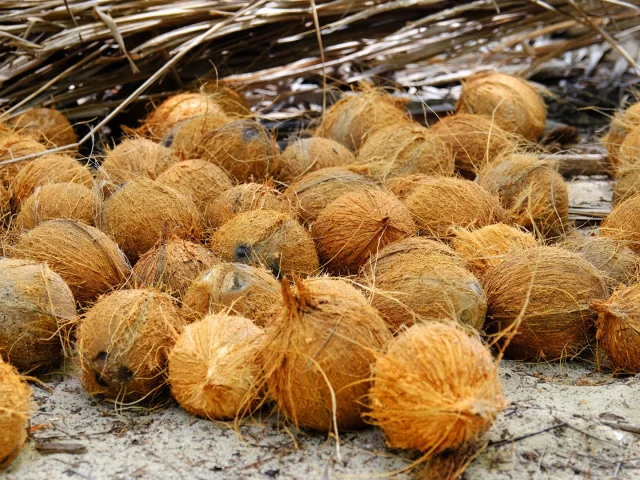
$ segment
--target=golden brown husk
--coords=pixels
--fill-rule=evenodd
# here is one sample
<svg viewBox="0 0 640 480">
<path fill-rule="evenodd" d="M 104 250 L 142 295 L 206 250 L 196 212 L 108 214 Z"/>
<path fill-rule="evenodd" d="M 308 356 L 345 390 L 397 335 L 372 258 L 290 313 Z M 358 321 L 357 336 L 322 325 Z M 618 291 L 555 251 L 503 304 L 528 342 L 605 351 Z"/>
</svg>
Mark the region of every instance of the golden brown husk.
<svg viewBox="0 0 640 480">
<path fill-rule="evenodd" d="M 618 170 L 616 173 L 616 177 L 630 170 L 636 170 L 640 168 L 640 118 L 639 123 L 629 130 L 622 143 L 619 150 L 617 159 L 618 163 L 616 166 Z"/>
<path fill-rule="evenodd" d="M 213 420 L 238 418 L 250 412 L 259 399 L 257 388 L 260 375 L 258 356 L 265 337 L 265 333 L 248 318 L 218 314 L 208 316 L 197 323 L 187 326 L 177 341 L 169 356 L 169 382 L 173 396 L 184 409 L 193 414 Z"/>
<path fill-rule="evenodd" d="M 16 132 L 22 135 L 28 136 L 41 143 L 51 148 L 58 147 L 62 147 L 76 143 L 78 139 L 71 124 L 65 116 L 60 112 L 54 109 L 46 108 L 34 108 L 24 112 L 11 121 L 11 125 Z M 77 151 L 77 147 L 73 147 L 70 149 L 73 153 Z"/>
<path fill-rule="evenodd" d="M 312 232 L 320 259 L 325 267 L 332 272 L 356 273 L 361 265 L 369 258 L 387 245 L 417 234 L 417 228 L 408 209 L 392 194 L 377 190 L 364 190 L 344 194 L 332 202 L 322 211 L 313 225 Z"/>
<path fill-rule="evenodd" d="M 29 420 L 31 413 L 31 404 L 32 392 L 27 384 L 10 364 L 3 362 L 0 358 L 0 471 L 6 468 L 18 455 L 22 449 L 26 439 Z"/>
<path fill-rule="evenodd" d="M 0 135 L 0 162 L 7 161 L 28 155 L 41 153 L 46 151 L 46 147 L 30 137 L 21 135 L 14 133 Z M 25 160 L 19 162 L 2 165 L 0 165 L 0 181 L 4 186 L 8 187 L 12 184 L 20 170 L 34 160 Z"/>
<path fill-rule="evenodd" d="M 385 183 L 385 187 L 399 199 L 403 202 L 407 197 L 413 191 L 414 187 L 418 186 L 423 183 L 428 183 L 434 180 L 436 177 L 432 175 L 420 174 L 414 174 L 393 178 Z"/>
<path fill-rule="evenodd" d="M 305 174 L 325 168 L 337 167 L 354 164 L 356 159 L 352 152 L 340 143 L 330 139 L 319 137 L 310 137 L 308 138 L 294 138 L 290 140 L 287 147 L 280 157 L 277 178 L 286 184 L 289 184 Z"/>
<path fill-rule="evenodd" d="M 9 217 L 11 213 L 10 194 L 0 182 L 0 234 L 2 234 L 2 227 L 5 222 Z M 3 254 L 0 250 L 0 256 Z"/>
<path fill-rule="evenodd" d="M 72 220 L 52 220 L 41 224 L 19 237 L 16 245 L 9 248 L 10 256 L 47 263 L 69 286 L 76 300 L 81 303 L 89 302 L 125 282 L 130 272 L 130 268 L 124 255 L 113 241 L 98 229 Z"/>
<path fill-rule="evenodd" d="M 640 195 L 636 195 L 617 205 L 604 221 L 601 225 L 600 231 L 601 235 L 622 242 L 630 247 L 636 254 L 640 254 Z"/>
<path fill-rule="evenodd" d="M 613 205 L 616 206 L 628 199 L 640 193 L 640 166 L 628 169 L 618 170 L 616 177 L 616 181 L 614 185 L 613 201 Z"/>
<path fill-rule="evenodd" d="M 231 121 L 226 115 L 221 112 L 214 113 L 216 114 L 199 116 L 185 120 L 179 123 L 172 128 L 164 139 L 163 144 L 171 148 L 174 155 L 178 158 L 184 160 L 193 159 L 200 137 L 209 132 L 214 130 Z"/>
<path fill-rule="evenodd" d="M 296 292 L 292 290 L 287 281 L 283 281 L 284 312 L 266 329 L 266 338 L 261 357 L 269 396 L 277 402 L 278 406 L 295 426 L 323 431 L 358 429 L 365 426 L 360 414 L 367 410 L 366 395 L 370 387 L 371 366 L 375 361 L 375 355 L 383 350 L 391 337 L 383 321 L 357 290 L 342 280 L 326 278 L 318 278 L 297 282 Z"/>
<path fill-rule="evenodd" d="M 62 352 L 62 344 L 59 331 L 75 320 L 76 310 L 74 298 L 69 288 L 62 278 L 44 264 L 29 261 L 0 258 L 0 310 L 2 314 L 2 322 L 0 330 L 0 356 L 21 371 L 27 372 L 42 366 L 48 366 L 57 360 Z"/>
<path fill-rule="evenodd" d="M 485 284 L 488 301 L 487 323 L 491 332 L 500 334 L 502 340 L 508 339 L 516 332 L 505 351 L 506 358 L 534 361 L 552 361 L 574 357 L 587 348 L 593 338 L 594 313 L 589 310 L 591 301 L 605 299 L 609 293 L 597 269 L 577 254 L 555 247 L 537 247 L 524 250 L 516 250 L 507 254 L 503 262 L 488 272 Z"/>
<path fill-rule="evenodd" d="M 226 114 L 231 117 L 243 117 L 251 115 L 250 105 L 242 93 L 234 89 L 218 84 L 217 81 L 207 81 L 201 87 L 202 91 L 206 94 L 221 106 Z"/>
<path fill-rule="evenodd" d="M 143 289 L 120 290 L 102 297 L 84 314 L 77 331 L 77 345 L 81 383 L 90 395 L 102 395 L 107 398 L 124 403 L 153 397 L 166 382 L 165 378 L 168 355 L 185 324 L 170 296 L 151 290 Z"/>
<path fill-rule="evenodd" d="M 414 326 L 393 340 L 385 354 L 378 357 L 375 367 L 374 383 L 370 393 L 371 411 L 367 416 L 371 421 L 383 429 L 388 445 L 394 448 L 417 450 L 430 457 L 447 449 L 455 448 L 476 438 L 490 428 L 498 415 L 508 404 L 503 392 L 497 365 L 493 360 L 491 354 L 479 339 L 456 327 L 444 324 L 434 323 Z"/>
<path fill-rule="evenodd" d="M 612 119 L 609 131 L 604 141 L 607 149 L 609 163 L 615 168 L 620 165 L 620 149 L 625 139 L 631 130 L 640 124 L 640 103 L 636 103 L 627 108 L 624 112 L 617 112 Z"/>
</svg>

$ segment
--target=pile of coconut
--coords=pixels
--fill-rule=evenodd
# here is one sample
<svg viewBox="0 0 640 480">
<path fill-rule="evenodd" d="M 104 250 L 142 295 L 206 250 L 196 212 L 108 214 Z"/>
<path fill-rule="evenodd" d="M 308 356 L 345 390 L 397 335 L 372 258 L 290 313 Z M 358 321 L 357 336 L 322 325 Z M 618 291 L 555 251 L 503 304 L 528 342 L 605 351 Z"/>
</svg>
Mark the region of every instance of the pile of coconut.
<svg viewBox="0 0 640 480">
<path fill-rule="evenodd" d="M 0 127 L 0 204 L 2 240 L 0 266 L 0 469 L 13 460 L 21 450 L 32 405 L 25 376 L 37 375 L 63 359 L 71 362 L 87 394 L 120 405 L 160 402 L 169 392 L 187 412 L 213 420 L 249 422 L 259 414 L 299 429 L 334 433 L 380 426 L 390 447 L 418 450 L 425 459 L 475 440 L 486 433 L 507 403 L 497 371 L 502 358 L 549 362 L 596 355 L 619 373 L 640 373 L 640 286 L 635 284 L 640 263 L 640 196 L 625 200 L 604 223 L 601 236 L 577 237 L 569 221 L 567 183 L 536 145 L 546 122 L 546 104 L 536 88 L 523 79 L 500 73 L 484 73 L 465 80 L 456 113 L 428 128 L 412 120 L 400 101 L 380 90 L 369 87 L 345 96 L 328 110 L 313 129 L 291 138 L 283 152 L 238 91 L 220 87 L 176 94 L 155 107 L 137 131 L 89 163 L 72 148 L 50 155 L 46 149 L 76 144 L 72 125 L 55 109 L 31 109 Z M 633 131 L 619 149 L 620 165 L 627 165 Z"/>
</svg>

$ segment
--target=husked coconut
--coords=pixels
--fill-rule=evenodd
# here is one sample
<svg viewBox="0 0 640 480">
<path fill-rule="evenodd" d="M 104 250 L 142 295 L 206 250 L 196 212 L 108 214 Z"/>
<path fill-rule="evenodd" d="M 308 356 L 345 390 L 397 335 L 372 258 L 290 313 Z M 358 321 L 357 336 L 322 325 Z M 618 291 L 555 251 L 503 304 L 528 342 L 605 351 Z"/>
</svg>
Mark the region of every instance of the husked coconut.
<svg viewBox="0 0 640 480">
<path fill-rule="evenodd" d="M 608 237 L 627 245 L 637 254 L 640 254 L 640 215 L 637 213 L 640 212 L 640 196 L 637 195 L 629 198 L 615 207 L 611 213 L 605 219 L 601 225 L 600 232 L 602 236 Z"/>
<path fill-rule="evenodd" d="M 287 147 L 280 157 L 278 173 L 278 179 L 287 184 L 310 172 L 316 171 L 324 168 L 337 167 L 354 164 L 356 163 L 356 159 L 352 152 L 340 143 L 330 139 L 319 137 L 298 138 L 290 139 Z"/>
<path fill-rule="evenodd" d="M 25 136 L 14 133 L 0 135 L 0 162 L 10 161 L 25 156 L 42 153 L 47 150 L 45 146 L 28 136 Z M 23 161 L 0 165 L 0 182 L 8 187 L 12 184 L 21 169 L 34 160 L 25 160 Z"/>
<path fill-rule="evenodd" d="M 624 112 L 618 112 L 612 117 L 610 128 L 604 142 L 607 148 L 608 160 L 612 167 L 617 168 L 620 164 L 620 149 L 625 139 L 631 130 L 640 124 L 640 103 L 635 103 L 627 108 Z"/>
<path fill-rule="evenodd" d="M 182 121 L 173 127 L 167 134 L 163 141 L 163 145 L 171 148 L 174 155 L 178 158 L 184 160 L 194 159 L 196 156 L 195 152 L 197 148 L 200 137 L 213 130 L 220 127 L 231 120 L 224 114 L 220 112 L 214 113 L 216 114 L 199 116 Z"/>
<path fill-rule="evenodd" d="M 62 147 L 76 143 L 78 139 L 70 122 L 62 113 L 57 110 L 49 108 L 32 108 L 12 119 L 11 124 L 14 130 L 22 135 L 27 135 L 44 144 L 51 148 L 58 147 Z M 73 147 L 69 149 L 73 152 L 77 152 L 77 147 Z"/>
</svg>

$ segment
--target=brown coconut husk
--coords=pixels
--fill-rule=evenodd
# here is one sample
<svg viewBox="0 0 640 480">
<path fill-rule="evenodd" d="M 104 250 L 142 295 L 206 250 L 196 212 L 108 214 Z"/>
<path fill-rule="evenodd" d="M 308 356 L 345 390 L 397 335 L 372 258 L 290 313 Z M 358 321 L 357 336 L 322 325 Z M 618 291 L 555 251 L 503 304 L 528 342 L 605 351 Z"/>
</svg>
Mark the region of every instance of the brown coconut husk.
<svg viewBox="0 0 640 480">
<path fill-rule="evenodd" d="M 289 184 L 305 174 L 325 168 L 337 167 L 354 164 L 356 163 L 356 159 L 352 152 L 340 143 L 330 139 L 319 137 L 298 138 L 290 139 L 287 147 L 280 157 L 277 178 L 285 184 Z"/>
<path fill-rule="evenodd" d="M 627 108 L 624 112 L 617 112 L 612 119 L 609 131 L 606 137 L 603 141 L 606 145 L 608 156 L 608 160 L 611 166 L 615 168 L 620 165 L 620 150 L 626 137 L 632 129 L 640 124 L 640 103 L 636 103 Z"/>
<path fill-rule="evenodd" d="M 364 190 L 344 194 L 329 204 L 318 217 L 312 228 L 312 232 L 319 256 L 325 267 L 332 272 L 356 273 L 358 269 L 367 259 L 389 244 L 417 234 L 417 227 L 406 207 L 392 194 L 377 190 Z"/>
<path fill-rule="evenodd" d="M 287 214 L 271 210 L 255 210 L 239 214 L 227 222 L 217 231 L 212 234 L 209 246 L 213 252 L 225 261 L 265 266 L 277 276 L 295 274 L 307 276 L 315 273 L 319 268 L 319 261 L 311 235 L 293 218 Z"/>
<path fill-rule="evenodd" d="M 151 290 L 143 289 L 120 290 L 102 297 L 86 312 L 79 325 L 77 332 L 77 346 L 81 383 L 90 395 L 100 395 L 120 403 L 138 401 L 152 398 L 166 383 L 165 375 L 169 353 L 185 324 L 170 296 Z"/>
<path fill-rule="evenodd" d="M 456 108 L 456 113 L 464 113 L 482 115 L 489 117 L 500 127 L 507 132 L 516 133 L 528 140 L 535 141 L 540 137 L 544 130 L 546 122 L 547 110 L 544 100 L 529 82 L 519 77 L 496 72 L 483 72 L 472 76 L 463 82 L 463 87 Z"/>
<path fill-rule="evenodd" d="M 159 241 L 167 235 L 189 240 L 199 241 L 201 233 L 199 213 L 193 201 L 176 190 L 159 182 L 142 178 L 129 182 L 105 201 L 98 222 L 99 227 L 116 241 L 133 264 L 141 255 L 151 249 Z"/>
<path fill-rule="evenodd" d="M 76 143 L 78 139 L 73 127 L 67 118 L 60 112 L 54 109 L 46 108 L 34 108 L 28 110 L 11 120 L 11 125 L 16 132 L 30 137 L 39 142 L 52 148 L 58 147 L 62 147 Z M 73 153 L 77 152 L 77 146 L 70 149 Z"/>
<path fill-rule="evenodd" d="M 226 114 L 231 117 L 245 117 L 251 115 L 250 105 L 244 95 L 240 92 L 234 89 L 218 84 L 217 81 L 207 81 L 202 85 L 201 90 L 221 106 Z"/>
<path fill-rule="evenodd" d="M 261 328 L 267 325 L 282 311 L 282 298 L 280 284 L 269 271 L 248 265 L 236 263 L 219 262 L 203 273 L 192 283 L 183 298 L 182 310 L 184 316 L 189 323 L 200 320 L 209 314 L 228 313 L 248 318 Z"/>
<path fill-rule="evenodd" d="M 11 197 L 7 189 L 0 183 L 0 234 L 1 232 L 2 226 L 11 214 L 11 203 L 10 201 Z"/>
<path fill-rule="evenodd" d="M 358 280 L 369 293 L 371 305 L 379 311 L 392 333 L 396 333 L 405 327 L 424 322 L 455 321 L 480 331 L 484 323 L 487 306 L 486 298 L 479 280 L 465 268 L 463 260 L 447 246 L 435 241 L 418 237 L 397 242 L 380 251 L 362 270 Z"/>
<path fill-rule="evenodd" d="M 427 183 L 433 181 L 437 176 L 422 174 L 413 174 L 411 175 L 401 176 L 390 179 L 385 183 L 385 187 L 399 199 L 404 201 L 411 192 L 413 191 L 414 187 L 418 186 L 423 183 Z"/>
<path fill-rule="evenodd" d="M 490 269 L 500 264 L 508 253 L 513 250 L 521 250 L 538 246 L 536 238 L 531 234 L 518 228 L 499 223 L 493 225 L 489 225 L 476 230 L 455 229 L 455 237 L 452 243 L 455 250 L 465 261 L 469 270 L 482 280 Z"/>
<path fill-rule="evenodd" d="M 0 162 L 7 161 L 24 156 L 41 153 L 47 150 L 45 146 L 30 137 L 21 135 L 14 133 L 4 135 L 0 135 Z M 0 166 L 0 182 L 8 187 L 12 184 L 20 170 L 34 160 L 26 160 Z"/>
<path fill-rule="evenodd" d="M 623 174 L 631 170 L 636 170 L 640 168 L 640 121 L 639 124 L 630 129 L 624 139 L 620 146 L 617 158 L 617 170 L 615 176 Z"/>
<path fill-rule="evenodd" d="M 205 209 L 204 218 L 204 223 L 210 228 L 214 229 L 218 228 L 238 214 L 249 211 L 256 210 L 272 210 L 284 213 L 292 213 L 292 209 L 290 200 L 268 185 L 255 183 L 250 183 L 246 184 L 241 184 L 226 190 L 209 202 Z"/>
<path fill-rule="evenodd" d="M 13 367 L 0 359 L 0 471 L 6 468 L 18 455 L 22 449 L 26 440 L 31 408 L 32 393 L 30 388 Z"/>
<path fill-rule="evenodd" d="M 194 280 L 203 272 L 209 269 L 218 261 L 211 251 L 201 245 L 176 238 L 172 238 L 162 242 L 141 256 L 133 268 L 133 278 L 135 287 L 142 287 L 153 288 L 173 296 L 179 299 L 185 294 Z"/>
<path fill-rule="evenodd" d="M 598 314 L 597 323 L 597 337 L 599 344 L 610 359 L 615 369 L 625 373 L 635 374 L 640 373 L 640 284 L 627 287 L 621 287 L 615 291 L 609 299 L 602 301 L 594 301 L 591 308 Z"/>
<path fill-rule="evenodd" d="M 100 209 L 101 199 L 96 192 L 82 185 L 75 183 L 55 183 L 40 186 L 23 202 L 15 222 L 17 229 L 28 230 L 43 222 L 54 219 L 72 219 L 88 225 L 94 224 L 96 215 Z"/>
<path fill-rule="evenodd" d="M 455 235 L 453 231 L 456 227 L 469 228 L 479 228 L 506 220 L 506 213 L 500 205 L 498 198 L 477 184 L 468 180 L 444 177 L 433 177 L 422 181 L 414 185 L 406 196 L 403 202 L 412 214 L 423 236 L 439 239 L 452 239 Z"/>
<path fill-rule="evenodd" d="M 594 313 L 588 309 L 592 301 L 605 299 L 608 293 L 599 271 L 579 255 L 556 247 L 545 246 L 509 252 L 501 263 L 487 273 L 485 285 L 488 301 L 488 325 L 490 333 L 498 333 L 502 339 L 511 339 L 505 351 L 505 358 L 535 361 L 552 361 L 575 357 L 588 347 L 594 336 Z"/>
<path fill-rule="evenodd" d="M 2 324 L 0 330 L 0 356 L 21 371 L 28 372 L 42 366 L 48 366 L 57 360 L 62 352 L 62 342 L 58 332 L 74 321 L 76 314 L 75 301 L 70 289 L 61 277 L 52 271 L 46 264 L 29 261 L 0 258 L 0 290 L 3 294 L 0 299 L 0 309 L 2 313 Z"/>
<path fill-rule="evenodd" d="M 267 328 L 261 360 L 269 396 L 276 401 L 279 408 L 295 426 L 323 431 L 354 430 L 365 426 L 361 416 L 368 408 L 365 397 L 370 387 L 370 372 L 377 353 L 383 351 L 391 336 L 382 320 L 359 292 L 342 280 L 323 278 L 296 282 L 296 291 L 292 290 L 287 280 L 283 281 L 284 311 Z"/>
<path fill-rule="evenodd" d="M 371 411 L 366 417 L 373 423 L 380 426 L 390 447 L 417 450 L 425 454 L 426 459 L 447 449 L 453 449 L 480 436 L 489 429 L 499 414 L 509 404 L 503 393 L 497 365 L 488 350 L 477 337 L 472 337 L 460 328 L 444 324 L 434 323 L 414 326 L 393 340 L 385 354 L 379 356 L 376 362 L 373 387 L 370 392 Z"/>
<path fill-rule="evenodd" d="M 259 399 L 257 388 L 261 373 L 258 358 L 265 335 L 263 331 L 247 318 L 220 314 L 213 314 L 194 324 L 187 326 L 178 339 L 169 357 L 169 382 L 173 396 L 184 409 L 193 414 L 212 420 L 220 420 L 238 418 L 250 412 Z"/>
<path fill-rule="evenodd" d="M 550 240 L 564 235 L 568 221 L 569 202 L 567 186 L 563 178 L 555 169 L 553 165 L 539 160 L 534 155 L 514 155 L 504 159 L 499 159 L 484 168 L 477 179 L 477 183 L 493 194 L 498 196 L 502 205 L 507 211 L 512 222 L 532 231 L 542 238 Z"/>
<path fill-rule="evenodd" d="M 195 155 L 195 151 L 202 136 L 218 128 L 232 120 L 221 112 L 217 112 L 212 115 L 205 115 L 192 118 L 183 121 L 174 126 L 163 140 L 163 145 L 171 148 L 174 156 L 183 160 L 193 159 Z"/>
<path fill-rule="evenodd" d="M 640 193 L 640 168 L 630 168 L 632 169 L 619 170 L 616 174 L 616 180 L 614 186 L 614 191 L 612 201 L 614 206 L 616 206 L 628 199 Z"/>
<path fill-rule="evenodd" d="M 432 131 L 438 135 L 452 150 L 456 171 L 465 178 L 473 180 L 484 166 L 500 156 L 514 151 L 517 144 L 517 139 L 494 123 L 491 119 L 485 116 L 461 113 L 444 117 L 432 127 Z"/>
<path fill-rule="evenodd" d="M 622 242 L 630 248 L 637 254 L 640 254 L 640 196 L 636 195 L 618 204 L 602 223 L 600 229 L 601 235 Z"/>
<path fill-rule="evenodd" d="M 82 304 L 95 300 L 100 295 L 124 283 L 130 273 L 130 268 L 124 255 L 113 241 L 98 229 L 73 220 L 51 220 L 40 224 L 28 232 L 20 236 L 15 246 L 9 248 L 9 256 L 47 263 L 69 286 L 75 299 Z"/>
</svg>

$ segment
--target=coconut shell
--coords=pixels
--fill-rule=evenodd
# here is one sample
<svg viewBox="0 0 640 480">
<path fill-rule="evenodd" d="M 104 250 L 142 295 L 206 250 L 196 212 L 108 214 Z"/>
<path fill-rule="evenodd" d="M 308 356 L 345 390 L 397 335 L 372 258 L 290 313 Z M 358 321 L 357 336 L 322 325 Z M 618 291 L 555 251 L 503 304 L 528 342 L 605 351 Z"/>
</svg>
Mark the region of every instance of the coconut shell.
<svg viewBox="0 0 640 480">
<path fill-rule="evenodd" d="M 640 254 L 640 196 L 636 195 L 617 205 L 604 221 L 601 225 L 600 231 L 601 235 L 619 241 L 623 242 L 631 248 L 636 254 Z"/>
<path fill-rule="evenodd" d="M 391 194 L 377 190 L 364 190 L 344 194 L 329 204 L 318 217 L 312 228 L 312 233 L 321 261 L 332 272 L 356 273 L 358 269 L 367 259 L 389 244 L 417 234 L 417 228 L 410 213 L 402 203 Z"/>
<path fill-rule="evenodd" d="M 406 196 L 403 202 L 412 214 L 418 227 L 424 236 L 440 239 L 446 239 L 453 238 L 454 234 L 453 229 L 457 227 L 470 228 L 478 228 L 505 221 L 507 215 L 496 197 L 480 186 L 468 180 L 444 177 L 435 177 L 430 179 L 426 179 L 415 185 Z"/>
<path fill-rule="evenodd" d="M 30 388 L 13 367 L 0 359 L 0 471 L 6 468 L 18 455 L 22 449 L 27 436 L 28 425 L 31 412 L 31 402 L 32 394 Z"/>
<path fill-rule="evenodd" d="M 297 282 L 297 288 L 293 292 L 287 281 L 283 282 L 284 311 L 266 328 L 266 337 L 261 357 L 268 393 L 288 419 L 298 428 L 309 428 L 321 431 L 350 430 L 365 427 L 361 414 L 367 410 L 366 395 L 370 387 L 370 374 L 377 352 L 383 351 L 391 336 L 382 320 L 361 294 L 347 283 L 337 279 L 320 278 Z"/>
<path fill-rule="evenodd" d="M 620 149 L 625 139 L 631 130 L 640 124 L 640 103 L 636 103 L 627 108 L 624 112 L 617 112 L 612 119 L 609 131 L 604 142 L 607 149 L 609 162 L 614 168 L 620 166 Z"/>
<path fill-rule="evenodd" d="M 282 298 L 280 284 L 271 273 L 266 270 L 248 265 L 236 263 L 219 262 L 203 273 L 192 283 L 183 298 L 182 312 L 189 323 L 200 320 L 209 314 L 226 313 L 243 316 L 253 321 L 258 326 L 263 327 L 271 322 L 282 310 Z"/>
<path fill-rule="evenodd" d="M 20 134 L 29 136 L 37 141 L 46 145 L 52 148 L 75 144 L 78 140 L 72 125 L 62 113 L 54 109 L 46 108 L 34 108 L 24 112 L 11 121 L 11 126 Z M 77 153 L 77 147 L 72 147 L 70 150 Z"/>
<path fill-rule="evenodd" d="M 0 135 L 0 162 L 8 161 L 17 158 L 33 154 L 43 153 L 46 149 L 45 146 L 30 137 L 12 133 L 13 134 Z M 0 165 L 0 183 L 9 186 L 15 179 L 19 171 L 33 160 L 26 160 L 18 162 L 2 165 Z"/>
<path fill-rule="evenodd" d="M 287 185 L 307 173 L 326 168 L 355 164 L 356 160 L 355 156 L 346 147 L 339 143 L 330 139 L 319 137 L 311 137 L 307 138 L 295 138 L 290 140 L 286 149 L 280 157 L 278 175 L 278 179 Z"/>
<path fill-rule="evenodd" d="M 197 323 L 187 326 L 178 339 L 169 357 L 169 381 L 173 395 L 181 406 L 190 413 L 213 420 L 220 419 L 232 419 L 248 414 L 259 397 L 257 389 L 260 372 L 258 357 L 265 333 L 248 318 L 218 314 L 208 316 Z"/>
<path fill-rule="evenodd" d="M 94 300 L 100 295 L 124 283 L 130 273 L 130 268 L 124 255 L 113 241 L 98 229 L 72 220 L 52 220 L 40 224 L 28 232 L 20 236 L 15 246 L 8 249 L 12 257 L 27 259 L 39 262 L 46 262 L 69 286 L 75 299 L 83 304 Z"/>
<path fill-rule="evenodd" d="M 513 336 L 505 351 L 506 358 L 535 361 L 553 361 L 576 356 L 588 346 L 593 337 L 595 314 L 588 309 L 592 301 L 605 299 L 608 293 L 599 271 L 579 255 L 556 247 L 538 247 L 522 250 L 515 250 L 506 255 L 502 263 L 490 270 L 486 277 L 485 288 L 488 300 L 488 330 L 493 333 L 499 332 L 503 340 Z"/>
<path fill-rule="evenodd" d="M 206 94 L 222 107 L 225 113 L 231 117 L 243 117 L 251 115 L 250 105 L 244 95 L 240 92 L 234 89 L 218 84 L 217 81 L 208 81 L 202 85 L 202 91 Z"/>
<path fill-rule="evenodd" d="M 498 372 L 498 366 L 493 360 L 491 354 L 478 338 L 472 337 L 461 329 L 445 324 L 434 323 L 414 326 L 392 341 L 386 353 L 378 358 L 375 365 L 374 383 L 370 393 L 371 411 L 367 416 L 372 422 L 381 427 L 389 447 L 417 450 L 431 457 L 447 449 L 455 448 L 478 437 L 490 428 L 500 412 L 507 406 L 508 402 L 504 395 Z"/>
<path fill-rule="evenodd" d="M 62 343 L 58 331 L 75 320 L 76 310 L 74 298 L 69 288 L 62 278 L 44 264 L 21 260 L 2 258 L 0 262 L 0 310 L 2 314 L 2 324 L 0 330 L 0 356 L 20 370 L 27 372 L 42 366 L 48 366 L 57 360 L 62 352 Z"/>
<path fill-rule="evenodd" d="M 131 262 L 135 262 L 139 256 L 151 249 L 159 241 L 170 236 L 199 242 L 201 233 L 199 224 L 200 215 L 193 201 L 176 190 L 159 182 L 147 179 L 138 179 L 129 182 L 105 201 L 98 222 L 99 227 L 116 241 L 128 257 Z"/>
<path fill-rule="evenodd" d="M 217 112 L 213 115 L 205 115 L 192 118 L 183 121 L 174 126 L 163 140 L 164 145 L 171 148 L 174 155 L 178 158 L 184 160 L 193 159 L 200 138 L 207 133 L 212 131 L 231 121 L 227 116 L 220 112 Z"/>
<path fill-rule="evenodd" d="M 224 261 L 264 266 L 273 272 L 276 276 L 296 274 L 303 275 L 311 275 L 319 269 L 319 261 L 311 235 L 294 219 L 290 215 L 271 210 L 255 210 L 236 215 L 211 236 L 210 249 Z"/>
<path fill-rule="evenodd" d="M 391 331 L 395 334 L 404 327 L 424 322 L 443 321 L 456 321 L 480 331 L 484 323 L 487 305 L 483 289 L 478 279 L 464 267 L 464 261 L 445 244 L 419 237 L 398 241 L 381 250 L 361 271 L 358 282 L 363 285 L 369 293 L 371 305 L 377 309 Z"/>
<path fill-rule="evenodd" d="M 169 353 L 185 324 L 170 296 L 152 290 L 133 289 L 114 292 L 101 298 L 86 312 L 77 330 L 77 345 L 81 383 L 90 395 L 100 395 L 119 402 L 129 402 L 152 398 L 166 382 L 165 375 Z"/>
</svg>

